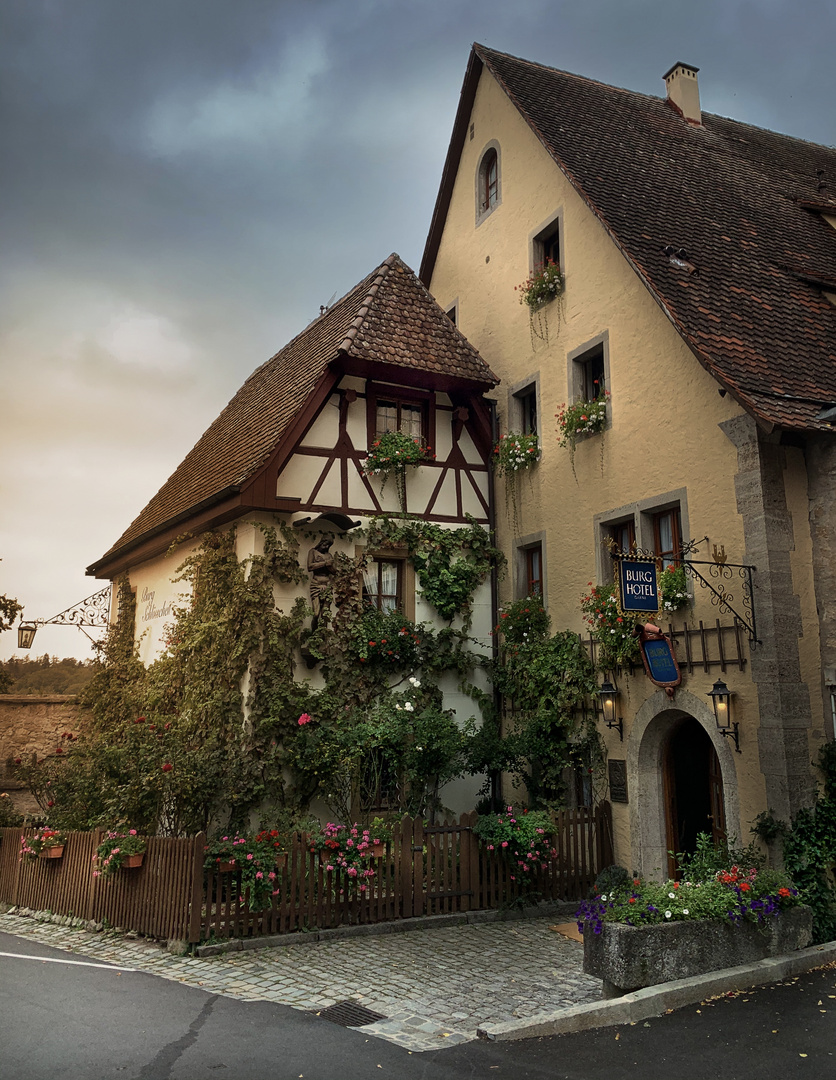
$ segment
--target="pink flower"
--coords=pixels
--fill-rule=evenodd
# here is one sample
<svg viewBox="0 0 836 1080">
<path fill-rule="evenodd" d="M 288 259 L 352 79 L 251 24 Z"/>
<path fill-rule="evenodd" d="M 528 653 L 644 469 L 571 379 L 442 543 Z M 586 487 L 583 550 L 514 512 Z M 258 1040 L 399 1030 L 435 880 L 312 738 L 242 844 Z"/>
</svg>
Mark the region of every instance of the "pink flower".
<svg viewBox="0 0 836 1080">
<path fill-rule="evenodd" d="M 312 717 L 307 713 L 302 713 L 299 718 L 297 722 L 299 726 L 302 726 L 312 722 Z"/>
</svg>

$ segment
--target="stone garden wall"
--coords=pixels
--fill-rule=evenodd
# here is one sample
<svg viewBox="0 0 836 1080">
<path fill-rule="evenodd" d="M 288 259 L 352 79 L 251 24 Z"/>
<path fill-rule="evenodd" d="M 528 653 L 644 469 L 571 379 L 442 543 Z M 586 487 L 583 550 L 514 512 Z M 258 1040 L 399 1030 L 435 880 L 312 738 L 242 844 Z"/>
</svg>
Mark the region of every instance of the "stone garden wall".
<svg viewBox="0 0 836 1080">
<path fill-rule="evenodd" d="M 75 702 L 73 695 L 28 696 L 30 695 L 0 695 L 0 791 L 8 793 L 18 811 L 25 814 L 37 812 L 37 804 L 19 782 L 13 779 L 11 765 L 16 758 L 31 760 L 33 754 L 40 758 L 54 754 L 61 741 L 61 734 L 68 731 L 77 734 L 83 718 L 83 711 Z"/>
</svg>

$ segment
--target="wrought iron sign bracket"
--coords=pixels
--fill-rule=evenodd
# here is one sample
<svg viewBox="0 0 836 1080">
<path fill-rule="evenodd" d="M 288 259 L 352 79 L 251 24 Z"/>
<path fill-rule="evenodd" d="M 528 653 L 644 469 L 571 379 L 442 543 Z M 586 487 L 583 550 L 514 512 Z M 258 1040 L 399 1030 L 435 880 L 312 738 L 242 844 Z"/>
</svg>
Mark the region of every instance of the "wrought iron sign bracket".
<svg viewBox="0 0 836 1080">
<path fill-rule="evenodd" d="M 84 628 L 85 626 L 106 628 L 109 624 L 109 617 L 111 598 L 111 585 L 107 587 L 53 617 L 48 620 L 31 620 L 36 626 L 55 625 L 68 625 L 75 626 L 96 645 L 96 640 Z"/>
<path fill-rule="evenodd" d="M 730 614 L 748 635 L 751 644 L 761 644 L 758 637 L 754 599 L 753 573 L 757 568 L 752 565 L 728 563 L 723 546 L 714 545 L 713 560 L 696 560 L 685 557 L 695 552 L 700 545 L 708 541 L 708 536 L 702 539 L 682 542 L 679 557 L 673 560 L 676 565 L 681 565 L 688 575 L 711 593 L 711 601 L 721 612 Z M 630 551 L 623 551 L 612 541 L 604 542 L 613 559 L 638 559 L 659 562 L 660 557 L 654 552 L 633 546 Z M 739 580 L 743 589 L 739 603 L 724 583 Z M 706 575 L 696 567 L 708 567 Z"/>
<path fill-rule="evenodd" d="M 680 564 L 691 577 L 712 593 L 712 602 L 722 612 L 730 614 L 746 631 L 751 643 L 761 644 L 757 634 L 757 629 L 753 590 L 753 573 L 757 568 L 752 565 L 723 562 L 683 559 Z M 724 586 L 724 581 L 733 581 L 739 578 L 742 586 L 741 608 L 744 613 L 734 607 L 735 596 Z M 695 568 L 699 566 L 708 567 L 708 573 L 718 584 L 714 584 L 701 572 Z"/>
</svg>

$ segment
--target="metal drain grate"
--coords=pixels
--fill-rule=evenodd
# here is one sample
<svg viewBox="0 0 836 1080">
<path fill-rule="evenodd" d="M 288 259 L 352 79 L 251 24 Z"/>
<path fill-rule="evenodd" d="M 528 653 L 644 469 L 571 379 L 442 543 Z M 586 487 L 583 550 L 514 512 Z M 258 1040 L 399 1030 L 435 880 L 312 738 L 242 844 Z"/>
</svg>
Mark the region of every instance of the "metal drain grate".
<svg viewBox="0 0 836 1080">
<path fill-rule="evenodd" d="M 320 1011 L 319 1016 L 346 1028 L 361 1027 L 387 1018 L 386 1017 L 367 1008 L 354 1001 L 346 1000 Z"/>
</svg>

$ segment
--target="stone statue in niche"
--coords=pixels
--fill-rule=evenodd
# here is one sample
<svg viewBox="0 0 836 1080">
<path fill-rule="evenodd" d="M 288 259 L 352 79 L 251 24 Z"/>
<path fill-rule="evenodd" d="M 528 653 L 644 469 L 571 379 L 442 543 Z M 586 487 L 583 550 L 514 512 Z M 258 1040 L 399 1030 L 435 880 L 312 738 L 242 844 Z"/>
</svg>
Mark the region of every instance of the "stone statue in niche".
<svg viewBox="0 0 836 1080">
<path fill-rule="evenodd" d="M 333 537 L 323 536 L 317 544 L 308 551 L 307 566 L 310 576 L 310 594 L 313 613 L 311 628 L 313 633 L 317 630 L 324 608 L 327 604 L 327 594 L 331 587 L 331 577 L 334 571 L 334 557 L 330 550 L 333 545 Z"/>
</svg>

